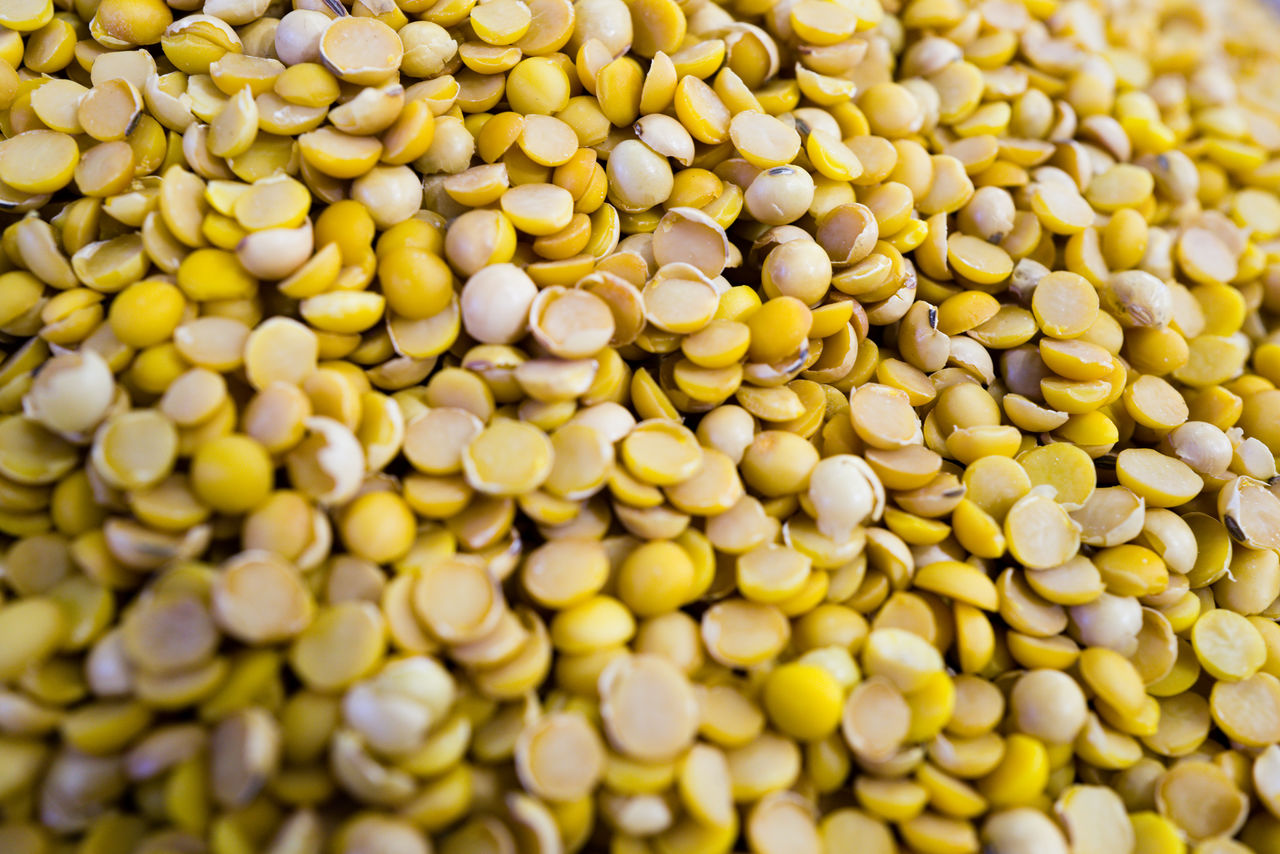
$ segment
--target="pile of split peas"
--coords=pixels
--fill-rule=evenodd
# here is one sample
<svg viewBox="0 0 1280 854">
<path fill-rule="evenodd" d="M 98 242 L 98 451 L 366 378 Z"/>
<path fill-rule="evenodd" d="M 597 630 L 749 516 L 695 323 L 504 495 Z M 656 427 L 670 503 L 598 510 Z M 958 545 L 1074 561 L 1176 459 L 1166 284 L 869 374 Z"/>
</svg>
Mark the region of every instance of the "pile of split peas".
<svg viewBox="0 0 1280 854">
<path fill-rule="evenodd" d="M 0 853 L 35 854 L 1280 854 L 1280 18 L 1245 0 L 349 0 L 0 0 Z"/>
</svg>

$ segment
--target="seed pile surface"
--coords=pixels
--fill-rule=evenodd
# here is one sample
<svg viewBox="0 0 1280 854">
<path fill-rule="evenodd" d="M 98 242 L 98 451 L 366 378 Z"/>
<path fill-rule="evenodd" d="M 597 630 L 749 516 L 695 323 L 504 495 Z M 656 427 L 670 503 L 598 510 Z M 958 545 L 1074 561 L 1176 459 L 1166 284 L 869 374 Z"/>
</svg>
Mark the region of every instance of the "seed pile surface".
<svg viewBox="0 0 1280 854">
<path fill-rule="evenodd" d="M 12 854 L 886 854 L 1223 854 L 1280 851 L 1280 67 L 1277 22 L 1252 4 L 1167 0 L 292 0 L 1 0 L 0 47 L 0 852 Z"/>
</svg>

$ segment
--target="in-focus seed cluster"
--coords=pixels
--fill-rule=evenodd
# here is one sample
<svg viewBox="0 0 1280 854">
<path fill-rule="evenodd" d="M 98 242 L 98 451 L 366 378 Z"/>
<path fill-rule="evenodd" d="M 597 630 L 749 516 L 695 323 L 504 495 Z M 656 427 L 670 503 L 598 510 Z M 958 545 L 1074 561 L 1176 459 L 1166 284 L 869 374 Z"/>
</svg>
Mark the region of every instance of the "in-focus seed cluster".
<svg viewBox="0 0 1280 854">
<path fill-rule="evenodd" d="M 1280 72 L 1276 21 L 1243 0 L 151 0 L 0 0 L 0 853 L 9 854 L 699 854 L 1219 854 L 1280 852 Z"/>
</svg>

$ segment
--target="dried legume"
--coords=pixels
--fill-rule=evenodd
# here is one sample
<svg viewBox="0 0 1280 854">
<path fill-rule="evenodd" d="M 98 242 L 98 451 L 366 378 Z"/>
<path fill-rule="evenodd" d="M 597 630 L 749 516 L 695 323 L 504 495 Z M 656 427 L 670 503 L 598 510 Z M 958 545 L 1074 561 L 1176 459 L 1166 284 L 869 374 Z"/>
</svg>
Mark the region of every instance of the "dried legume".
<svg viewBox="0 0 1280 854">
<path fill-rule="evenodd" d="M 667 0 L 203 0 L 8 1 L 0 19 L 0 851 L 321 854 L 607 851 L 622 854 L 917 852 L 1015 854 L 1272 851 L 1280 838 L 1280 390 L 1280 105 L 1271 14 L 1249 2 L 1029 0 L 856 0 L 713 4 Z"/>
</svg>

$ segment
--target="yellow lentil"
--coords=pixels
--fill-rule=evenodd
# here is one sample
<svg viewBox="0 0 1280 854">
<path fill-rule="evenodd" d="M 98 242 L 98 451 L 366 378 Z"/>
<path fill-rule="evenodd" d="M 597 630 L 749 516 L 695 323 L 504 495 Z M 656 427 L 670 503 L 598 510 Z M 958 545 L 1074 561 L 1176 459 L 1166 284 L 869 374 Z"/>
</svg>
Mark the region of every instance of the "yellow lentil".
<svg viewBox="0 0 1280 854">
<path fill-rule="evenodd" d="M 0 7 L 0 673 L 0 850 L 19 852 L 576 852 L 683 854 L 887 852 L 1089 854 L 1275 849 L 1280 801 L 1280 494 L 1274 484 L 1280 447 L 1280 278 L 1276 22 L 1250 0 L 1204 9 L 1175 0 L 1110 4 L 943 0 L 699 4 L 657 0 L 343 0 L 11 1 Z"/>
</svg>

